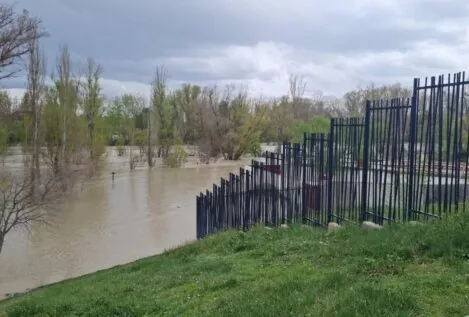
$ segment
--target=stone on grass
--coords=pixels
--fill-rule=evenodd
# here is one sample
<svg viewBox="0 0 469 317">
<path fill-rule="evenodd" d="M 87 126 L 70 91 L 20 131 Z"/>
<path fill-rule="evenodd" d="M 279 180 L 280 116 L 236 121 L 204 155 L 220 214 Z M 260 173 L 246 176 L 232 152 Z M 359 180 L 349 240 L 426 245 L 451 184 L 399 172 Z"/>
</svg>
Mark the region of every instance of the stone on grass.
<svg viewBox="0 0 469 317">
<path fill-rule="evenodd" d="M 365 221 L 362 223 L 362 227 L 365 229 L 374 230 L 378 230 L 382 229 L 382 226 L 379 225 L 375 223 L 369 221 Z"/>
<path fill-rule="evenodd" d="M 281 224 L 280 228 L 284 228 L 284 229 L 288 228 L 288 225 L 286 224 Z"/>
<path fill-rule="evenodd" d="M 332 232 L 337 230 L 341 228 L 342 227 L 338 224 L 334 222 L 330 222 L 329 224 L 328 222 L 328 232 Z"/>
</svg>

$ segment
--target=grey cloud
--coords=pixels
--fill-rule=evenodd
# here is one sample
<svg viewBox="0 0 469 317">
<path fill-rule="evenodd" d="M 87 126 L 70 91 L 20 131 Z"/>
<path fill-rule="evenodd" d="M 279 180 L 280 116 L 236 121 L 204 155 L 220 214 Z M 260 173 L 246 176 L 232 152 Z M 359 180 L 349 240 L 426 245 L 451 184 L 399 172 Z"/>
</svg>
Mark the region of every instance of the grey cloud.
<svg viewBox="0 0 469 317">
<path fill-rule="evenodd" d="M 199 49 L 207 46 L 252 45 L 262 40 L 288 44 L 308 54 L 298 60 L 313 59 L 317 61 L 330 59 L 329 54 L 358 54 L 367 52 L 402 51 L 411 50 L 416 42 L 430 40 L 450 45 L 461 42 L 464 32 L 445 31 L 438 28 L 438 21 L 465 18 L 469 15 L 462 0 L 447 1 L 425 0 L 402 1 L 402 6 L 397 13 L 378 6 L 372 11 L 363 10 L 357 17 L 352 10 L 323 9 L 329 5 L 323 2 L 291 0 L 292 7 L 311 4 L 301 15 L 295 15 L 288 10 L 280 11 L 271 6 L 257 4 L 253 10 L 248 1 L 180 0 L 175 1 L 129 0 L 23 0 L 20 5 L 30 9 L 32 13 L 40 16 L 51 35 L 43 44 L 49 58 L 49 64 L 53 63 L 60 43 L 67 43 L 71 51 L 82 60 L 90 55 L 102 64 L 108 77 L 119 80 L 138 81 L 146 83 L 150 81 L 154 71 L 148 61 L 164 62 L 176 80 L 192 80 L 196 81 L 226 79 L 243 79 L 254 75 L 252 69 L 237 65 L 215 74 L 206 70 L 192 70 L 168 59 L 173 56 L 188 57 L 201 55 Z M 400 22 L 400 18 L 412 19 L 418 23 L 411 27 Z M 410 70 L 389 70 L 389 76 Z M 271 71 L 259 75 L 262 80 L 272 75 Z M 345 2 L 330 0 L 337 6 L 345 6 Z M 369 73 L 380 73 L 377 67 Z"/>
<path fill-rule="evenodd" d="M 469 13 L 469 8 L 467 0 L 447 0 L 443 1 L 437 0 L 421 0 L 419 1 L 411 1 L 411 5 L 409 9 L 408 14 L 412 17 L 416 19 L 422 19 L 426 21 L 433 21 L 437 23 L 442 20 L 467 20 Z"/>
<path fill-rule="evenodd" d="M 458 34 L 443 34 L 434 27 L 422 27 L 411 31 L 393 23 L 393 13 L 384 10 L 365 13 L 358 18 L 344 13 L 324 12 L 320 14 L 311 11 L 311 17 L 282 16 L 283 12 L 251 12 L 247 9 L 233 12 L 231 6 L 224 5 L 230 1 L 145 1 L 93 0 L 56 2 L 52 0 L 40 1 L 55 3 L 55 11 L 35 0 L 26 0 L 32 3 L 38 13 L 46 16 L 55 36 L 64 40 L 73 39 L 73 46 L 78 53 L 85 52 L 94 53 L 93 56 L 105 55 L 110 58 L 131 59 L 147 58 L 154 55 L 174 54 L 177 50 L 190 49 L 210 44 L 223 45 L 233 44 L 248 45 L 261 41 L 271 41 L 288 43 L 297 47 L 306 47 L 314 50 L 334 52 L 346 50 L 381 50 L 406 48 L 409 42 L 433 36 L 437 38 L 445 36 L 444 41 L 452 42 L 458 39 Z M 416 10 L 422 22 L 432 20 L 431 6 L 440 9 L 439 5 L 429 2 Z M 460 12 L 450 9 L 456 6 L 443 6 L 447 11 Z"/>
</svg>

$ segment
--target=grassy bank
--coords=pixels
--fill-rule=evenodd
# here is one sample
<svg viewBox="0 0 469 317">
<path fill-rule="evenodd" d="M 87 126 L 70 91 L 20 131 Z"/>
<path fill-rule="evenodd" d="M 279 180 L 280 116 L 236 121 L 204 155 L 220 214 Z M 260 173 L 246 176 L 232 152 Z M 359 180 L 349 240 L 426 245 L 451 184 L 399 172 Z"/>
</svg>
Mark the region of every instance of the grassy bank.
<svg viewBox="0 0 469 317">
<path fill-rule="evenodd" d="M 469 316 L 469 217 L 465 216 L 421 226 L 401 226 L 373 232 L 347 228 L 328 236 L 322 231 L 306 228 L 278 229 L 274 230 L 256 229 L 247 233 L 229 232 L 133 263 L 43 288 L 0 303 L 0 316 L 18 317 L 41 316 L 100 316 L 294 316 Z"/>
</svg>

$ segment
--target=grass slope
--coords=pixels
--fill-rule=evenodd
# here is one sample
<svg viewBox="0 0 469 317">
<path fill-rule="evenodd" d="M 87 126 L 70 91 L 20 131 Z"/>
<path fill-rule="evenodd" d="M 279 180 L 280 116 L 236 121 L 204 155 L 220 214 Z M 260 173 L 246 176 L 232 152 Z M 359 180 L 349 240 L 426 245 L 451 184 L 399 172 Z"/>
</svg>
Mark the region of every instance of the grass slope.
<svg viewBox="0 0 469 317">
<path fill-rule="evenodd" d="M 469 316 L 469 216 L 459 216 L 423 226 L 402 225 L 373 232 L 350 228 L 328 235 L 323 231 L 300 227 L 288 229 L 255 229 L 249 232 L 228 232 L 169 251 L 161 255 L 36 290 L 32 292 L 0 303 L 0 316 L 17 317 L 44 316 L 94 316 L 98 317 L 117 316 L 330 316 Z"/>
</svg>

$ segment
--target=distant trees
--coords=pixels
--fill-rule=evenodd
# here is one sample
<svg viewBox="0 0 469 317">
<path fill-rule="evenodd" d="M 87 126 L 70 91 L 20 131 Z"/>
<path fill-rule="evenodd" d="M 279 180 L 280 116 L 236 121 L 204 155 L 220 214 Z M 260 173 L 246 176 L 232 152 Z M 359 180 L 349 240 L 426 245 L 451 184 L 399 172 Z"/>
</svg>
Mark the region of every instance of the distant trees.
<svg viewBox="0 0 469 317">
<path fill-rule="evenodd" d="M 398 83 L 397 84 L 380 86 L 378 87 L 372 83 L 367 86 L 363 88 L 360 87 L 355 90 L 346 93 L 343 98 L 344 100 L 344 107 L 347 114 L 356 116 L 364 114 L 365 110 L 365 106 L 366 100 L 376 100 L 398 98 L 409 98 L 412 96 L 412 92 L 409 88 L 405 87 Z"/>
<path fill-rule="evenodd" d="M 248 98 L 247 92 L 242 90 L 236 91 L 234 87 L 229 86 L 221 93 L 218 92 L 217 87 L 207 88 L 203 90 L 201 97 L 201 106 L 199 112 L 202 118 L 199 139 L 196 144 L 199 146 L 199 150 L 207 157 L 215 157 L 219 155 L 223 156 L 226 160 L 236 160 L 245 154 L 252 153 L 259 149 L 260 135 L 264 125 L 266 109 L 256 108 L 256 102 Z"/>
<path fill-rule="evenodd" d="M 125 150 L 124 145 L 138 145 L 140 149 L 138 153 L 135 153 L 134 149 L 130 148 L 127 153 L 129 159 L 130 169 L 134 169 L 137 163 L 142 157 L 144 152 L 145 134 L 141 120 L 145 108 L 146 102 L 144 98 L 128 94 L 125 94 L 114 99 L 108 106 L 105 114 L 110 134 L 108 138 L 112 142 L 118 146 L 119 155 L 125 155 Z"/>
<path fill-rule="evenodd" d="M 236 160 L 247 154 L 260 155 L 260 142 L 301 141 L 305 132 L 328 132 L 331 116 L 362 115 L 366 98 L 386 98 L 410 95 L 409 90 L 398 85 L 378 87 L 371 85 L 364 89 L 359 89 L 345 94 L 343 99 L 326 99 L 319 93 L 309 97 L 305 97 L 306 83 L 301 76 L 291 76 L 288 95 L 275 99 L 265 100 L 250 97 L 245 89 L 231 85 L 224 87 L 203 87 L 187 83 L 176 89 L 168 89 L 168 71 L 162 66 L 158 66 L 151 84 L 151 93 L 148 104 L 140 97 L 125 95 L 108 102 L 104 116 L 108 133 L 107 137 L 108 143 L 118 145 L 120 154 L 124 153 L 123 145 L 135 145 L 140 147 L 140 155 L 128 154 L 133 157 L 131 167 L 135 167 L 136 162 L 145 159 L 151 168 L 155 163 L 155 158 L 161 158 L 163 165 L 175 167 L 183 165 L 188 155 L 182 145 L 190 145 L 197 148 L 200 159 L 205 162 L 215 158 L 223 158 L 227 160 Z"/>
</svg>

